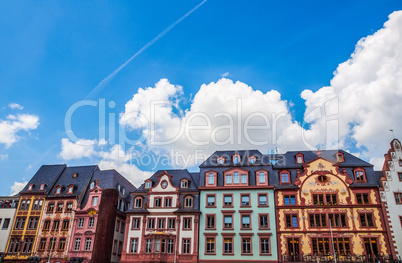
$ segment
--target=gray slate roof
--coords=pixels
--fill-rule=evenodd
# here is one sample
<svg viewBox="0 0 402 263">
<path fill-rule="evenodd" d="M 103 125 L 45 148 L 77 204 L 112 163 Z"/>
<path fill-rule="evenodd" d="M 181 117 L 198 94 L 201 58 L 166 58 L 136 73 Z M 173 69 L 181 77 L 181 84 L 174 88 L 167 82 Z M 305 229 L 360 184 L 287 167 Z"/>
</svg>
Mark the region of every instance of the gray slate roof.
<svg viewBox="0 0 402 263">
<path fill-rule="evenodd" d="M 39 192 L 46 194 L 48 194 L 51 189 L 54 185 L 54 184 L 67 166 L 63 164 L 61 165 L 42 165 L 39 169 L 20 193 L 25 194 Z M 45 184 L 44 191 L 39 191 L 39 188 L 41 184 Z M 33 184 L 32 190 L 28 191 L 28 185 Z"/>
</svg>

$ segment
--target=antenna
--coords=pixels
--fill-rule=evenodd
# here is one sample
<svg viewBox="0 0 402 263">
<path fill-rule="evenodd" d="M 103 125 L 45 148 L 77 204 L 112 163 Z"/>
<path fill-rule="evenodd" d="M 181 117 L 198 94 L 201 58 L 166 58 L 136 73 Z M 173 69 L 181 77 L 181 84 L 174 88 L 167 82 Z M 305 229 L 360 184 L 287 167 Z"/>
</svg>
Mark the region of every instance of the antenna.
<svg viewBox="0 0 402 263">
<path fill-rule="evenodd" d="M 393 129 L 389 129 L 389 132 L 390 130 L 394 139 L 395 139 L 394 133 Z"/>
</svg>

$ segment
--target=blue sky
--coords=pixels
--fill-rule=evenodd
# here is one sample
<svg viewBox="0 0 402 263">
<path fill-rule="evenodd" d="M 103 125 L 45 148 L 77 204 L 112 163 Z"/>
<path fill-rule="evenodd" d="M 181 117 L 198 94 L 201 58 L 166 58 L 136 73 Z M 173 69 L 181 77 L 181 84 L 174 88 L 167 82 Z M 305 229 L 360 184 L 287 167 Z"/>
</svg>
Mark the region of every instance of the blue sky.
<svg viewBox="0 0 402 263">
<path fill-rule="evenodd" d="M 15 128 L 14 133 L 17 137 L 13 143 L 5 143 L 9 138 L 0 141 L 0 169 L 3 182 L 0 187 L 0 195 L 9 195 L 15 182 L 23 183 L 28 180 L 42 164 L 66 163 L 70 165 L 77 165 L 98 163 L 112 152 L 113 144 L 89 149 L 87 153 L 67 158 L 62 157 L 62 139 L 67 137 L 64 124 L 65 114 L 71 105 L 85 99 L 97 101 L 102 98 L 117 103 L 113 109 L 108 108 L 106 112 L 115 114 L 118 127 L 118 114 L 125 112 L 125 104 L 130 101 L 140 88 L 153 87 L 163 78 L 176 88 L 167 98 L 177 102 L 184 109 L 191 110 L 193 100 L 203 84 L 218 83 L 222 77 L 243 83 L 265 94 L 275 89 L 280 95 L 279 101 L 286 102 L 291 123 L 302 122 L 306 111 L 306 98 L 301 97 L 302 91 L 309 90 L 318 96 L 320 88 L 330 86 L 337 66 L 349 59 L 359 40 L 382 29 L 390 14 L 402 8 L 402 1 L 225 1 L 209 0 L 175 26 L 135 58 L 113 77 L 93 93 L 90 92 L 104 79 L 160 33 L 198 5 L 201 1 L 151 1 L 10 1 L 1 3 L 0 14 L 0 123 L 8 122 L 18 126 L 18 117 L 24 114 L 30 118 L 23 128 Z M 380 131 L 355 137 L 342 136 L 346 148 L 368 160 L 382 157 L 391 137 L 388 128 L 395 128 L 395 136 L 399 136 L 398 130 L 391 121 L 384 123 L 381 146 L 371 145 L 363 141 L 376 140 Z M 97 107 L 84 107 L 73 114 L 72 128 L 77 137 L 89 140 L 99 140 L 98 132 L 99 126 Z M 155 156 L 169 148 L 151 148 L 147 143 L 139 148 L 142 152 L 149 150 Z M 347 121 L 347 126 L 356 125 L 370 131 L 363 119 Z M 133 171 L 152 171 L 150 165 L 138 164 Z M 388 98 L 392 98 L 392 92 L 399 95 L 400 87 L 394 87 Z M 12 102 L 21 105 L 23 109 L 8 107 Z M 110 157 L 106 168 L 123 162 L 110 162 Z M 228 148 L 250 148 L 240 144 Z M 289 146 L 279 145 L 279 149 L 294 149 Z M 369 156 L 375 150 L 381 150 L 376 156 Z M 159 163 L 157 168 L 167 167 Z M 391 27 L 398 32 L 398 26 Z"/>
</svg>

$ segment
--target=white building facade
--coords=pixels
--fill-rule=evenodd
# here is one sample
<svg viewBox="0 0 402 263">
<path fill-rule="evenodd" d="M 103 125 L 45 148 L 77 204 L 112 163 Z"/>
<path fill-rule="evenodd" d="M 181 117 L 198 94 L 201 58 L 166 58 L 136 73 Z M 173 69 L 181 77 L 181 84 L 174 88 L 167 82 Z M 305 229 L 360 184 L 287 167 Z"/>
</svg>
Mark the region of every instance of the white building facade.
<svg viewBox="0 0 402 263">
<path fill-rule="evenodd" d="M 13 225 L 13 222 L 18 204 L 19 197 L 8 196 L 6 197 L 0 197 L 0 255 L 5 252 L 5 251 L 10 233 Z"/>
</svg>

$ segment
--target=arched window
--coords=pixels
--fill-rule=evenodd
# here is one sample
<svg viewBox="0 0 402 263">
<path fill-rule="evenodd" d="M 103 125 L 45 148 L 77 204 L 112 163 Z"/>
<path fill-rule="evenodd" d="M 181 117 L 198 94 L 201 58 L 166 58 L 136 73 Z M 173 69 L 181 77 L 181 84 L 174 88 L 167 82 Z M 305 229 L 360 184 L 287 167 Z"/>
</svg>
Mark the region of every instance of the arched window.
<svg viewBox="0 0 402 263">
<path fill-rule="evenodd" d="M 344 162 L 344 158 L 343 153 L 338 152 L 336 155 L 337 162 Z"/>
<path fill-rule="evenodd" d="M 90 189 L 93 189 L 95 185 L 95 182 L 91 182 L 90 187 Z"/>
<path fill-rule="evenodd" d="M 364 169 L 360 168 L 354 170 L 355 180 L 357 182 L 367 182 Z"/>
<path fill-rule="evenodd" d="M 298 153 L 297 155 L 296 153 L 296 163 L 300 164 L 304 163 L 304 155 L 302 153 Z"/>
<path fill-rule="evenodd" d="M 280 174 L 280 184 L 290 184 L 290 173 L 287 171 L 281 171 Z"/>
<path fill-rule="evenodd" d="M 239 174 L 238 172 L 235 172 L 233 178 L 233 183 L 235 184 L 239 184 L 239 179 L 240 181 L 239 177 L 240 179 Z"/>
<path fill-rule="evenodd" d="M 205 177 L 206 181 L 206 186 L 216 186 L 217 179 L 216 176 L 217 178 L 217 173 L 213 171 L 210 171 L 205 174 L 206 178 Z"/>
</svg>

